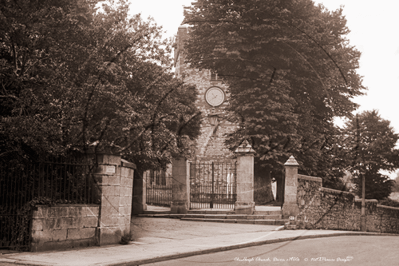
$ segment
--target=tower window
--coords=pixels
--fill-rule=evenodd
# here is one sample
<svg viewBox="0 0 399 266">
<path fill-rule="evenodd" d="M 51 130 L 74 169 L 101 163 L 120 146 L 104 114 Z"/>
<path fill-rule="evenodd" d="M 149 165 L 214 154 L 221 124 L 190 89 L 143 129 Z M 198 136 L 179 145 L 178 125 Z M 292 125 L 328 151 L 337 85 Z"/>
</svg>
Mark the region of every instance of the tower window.
<svg viewBox="0 0 399 266">
<path fill-rule="evenodd" d="M 217 74 L 215 72 L 211 72 L 211 80 L 217 80 Z"/>
</svg>

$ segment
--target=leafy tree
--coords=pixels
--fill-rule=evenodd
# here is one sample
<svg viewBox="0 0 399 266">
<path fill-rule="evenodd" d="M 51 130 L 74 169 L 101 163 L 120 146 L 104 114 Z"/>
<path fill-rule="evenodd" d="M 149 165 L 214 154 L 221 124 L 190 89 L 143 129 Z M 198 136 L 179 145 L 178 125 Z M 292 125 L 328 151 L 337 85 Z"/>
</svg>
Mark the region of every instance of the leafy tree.
<svg viewBox="0 0 399 266">
<path fill-rule="evenodd" d="M 356 73 L 360 53 L 354 47 L 350 46 L 345 36 L 349 32 L 341 9 L 330 12 L 321 5 L 317 6 L 310 0 L 293 1 L 289 0 L 266 1 L 248 0 L 198 0 L 185 10 L 185 23 L 191 25 L 189 38 L 186 45 L 187 62 L 193 67 L 201 69 L 209 69 L 218 73 L 230 87 L 232 111 L 236 113 L 242 126 L 232 137 L 229 143 L 233 147 L 243 138 L 250 138 L 259 158 L 258 166 L 267 168 L 264 172 L 281 171 L 282 165 L 292 153 L 301 165 L 300 172 L 307 174 L 320 176 L 334 183 L 334 176 L 338 171 L 335 146 L 337 130 L 333 123 L 334 116 L 349 116 L 357 106 L 352 100 L 355 96 L 363 94 L 362 78 Z"/>
<path fill-rule="evenodd" d="M 360 181 L 363 174 L 366 180 L 366 198 L 381 199 L 388 197 L 392 190 L 394 183 L 389 177 L 380 173 L 381 170 L 392 172 L 399 167 L 399 150 L 395 148 L 399 135 L 395 133 L 388 120 L 382 119 L 376 110 L 371 111 L 366 111 L 352 118 L 346 125 L 343 131 L 343 142 L 342 157 L 352 169 L 358 173 L 358 178 L 354 179 L 357 189 L 357 194 L 361 197 L 362 186 Z"/>
<path fill-rule="evenodd" d="M 140 170 L 159 166 L 168 162 L 172 153 L 186 152 L 193 139 L 199 133 L 196 123 L 199 118 L 195 105 L 195 89 L 174 78 L 171 70 L 170 41 L 161 39 L 161 29 L 152 21 L 143 21 L 139 15 L 128 18 L 128 5 L 126 1 L 62 0 L 47 0 L 41 1 L 27 0 L 11 1 L 5 0 L 0 7 L 0 77 L 2 84 L 0 91 L 1 111 L 0 140 L 0 158 L 8 159 L 16 154 L 32 157 L 44 154 L 64 154 L 73 149 L 84 153 L 93 148 L 96 152 L 108 150 L 120 153 L 137 164 Z"/>
</svg>

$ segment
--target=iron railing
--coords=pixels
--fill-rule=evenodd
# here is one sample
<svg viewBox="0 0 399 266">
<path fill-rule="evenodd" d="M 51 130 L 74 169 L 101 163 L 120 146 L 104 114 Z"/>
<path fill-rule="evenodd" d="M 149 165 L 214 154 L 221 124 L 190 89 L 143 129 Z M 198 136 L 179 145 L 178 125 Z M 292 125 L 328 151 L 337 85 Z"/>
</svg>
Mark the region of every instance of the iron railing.
<svg viewBox="0 0 399 266">
<path fill-rule="evenodd" d="M 171 206 L 172 198 L 172 185 L 165 185 L 147 184 L 146 189 L 146 202 L 148 205 L 161 206 L 169 207 Z"/>
<path fill-rule="evenodd" d="M 92 166 L 89 162 L 81 160 L 66 161 L 66 160 L 59 159 L 48 162 L 8 162 L 0 161 L 0 248 L 7 248 L 24 250 L 28 250 L 31 242 L 30 235 L 30 229 L 32 217 L 32 211 L 35 205 L 42 204 L 87 204 L 98 203 L 97 190 L 91 175 Z"/>
</svg>

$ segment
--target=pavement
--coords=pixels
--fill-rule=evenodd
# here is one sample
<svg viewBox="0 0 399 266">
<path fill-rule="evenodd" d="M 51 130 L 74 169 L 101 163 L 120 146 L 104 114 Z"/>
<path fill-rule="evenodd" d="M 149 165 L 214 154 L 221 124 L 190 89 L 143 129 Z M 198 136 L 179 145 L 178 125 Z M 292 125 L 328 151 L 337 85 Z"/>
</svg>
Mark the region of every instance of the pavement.
<svg viewBox="0 0 399 266">
<path fill-rule="evenodd" d="M 381 235 L 377 233 L 353 231 L 319 230 L 283 230 L 282 226 L 250 224 L 233 224 L 186 221 L 175 219 L 138 217 L 132 217 L 132 225 L 133 241 L 126 245 L 114 245 L 73 249 L 61 251 L 8 253 L 0 255 L 0 265 L 51 265 L 57 266 L 66 265 L 70 266 L 129 265 L 139 265 L 210 253 L 272 243 L 312 238 L 333 237 L 351 235 Z"/>
</svg>

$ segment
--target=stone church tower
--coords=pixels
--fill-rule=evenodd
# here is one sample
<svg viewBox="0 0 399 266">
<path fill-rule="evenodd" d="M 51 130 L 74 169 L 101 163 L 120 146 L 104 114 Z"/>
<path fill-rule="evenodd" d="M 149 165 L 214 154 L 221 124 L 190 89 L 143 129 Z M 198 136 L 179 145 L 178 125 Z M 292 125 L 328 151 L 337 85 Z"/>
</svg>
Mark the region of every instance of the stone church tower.
<svg viewBox="0 0 399 266">
<path fill-rule="evenodd" d="M 195 156 L 192 160 L 199 161 L 207 161 L 216 160 L 220 161 L 232 159 L 235 154 L 225 146 L 226 135 L 232 133 L 237 129 L 238 125 L 228 121 L 229 92 L 228 88 L 224 83 L 216 74 L 212 74 L 210 70 L 204 70 L 200 71 L 196 69 L 192 69 L 184 63 L 184 42 L 188 37 L 189 28 L 185 26 L 180 26 L 176 38 L 174 54 L 176 74 L 178 77 L 183 79 L 185 83 L 195 85 L 198 93 L 196 103 L 197 108 L 201 111 L 203 118 L 201 122 L 201 133 L 197 141 Z"/>
<path fill-rule="evenodd" d="M 195 158 L 189 158 L 194 162 L 208 162 L 213 161 L 224 162 L 233 161 L 235 154 L 225 146 L 227 135 L 233 133 L 240 126 L 236 123 L 230 122 L 228 109 L 229 105 L 229 87 L 216 75 L 207 70 L 200 70 L 191 68 L 185 63 L 184 50 L 184 41 L 188 38 L 189 32 L 189 27 L 185 26 L 180 26 L 176 37 L 174 55 L 175 69 L 177 77 L 182 78 L 185 83 L 191 84 L 196 86 L 198 95 L 196 102 L 196 106 L 201 112 L 203 118 L 201 122 L 201 133 L 197 140 Z M 267 191 L 272 191 L 270 182 L 270 172 L 255 168 L 255 201 L 263 203 L 274 199 Z M 269 178 L 263 178 L 267 174 Z"/>
</svg>

